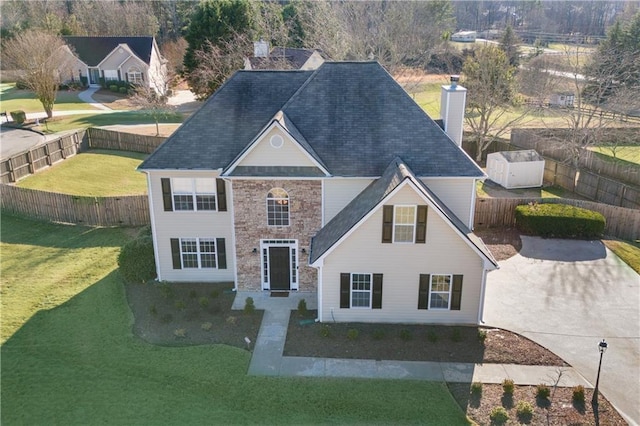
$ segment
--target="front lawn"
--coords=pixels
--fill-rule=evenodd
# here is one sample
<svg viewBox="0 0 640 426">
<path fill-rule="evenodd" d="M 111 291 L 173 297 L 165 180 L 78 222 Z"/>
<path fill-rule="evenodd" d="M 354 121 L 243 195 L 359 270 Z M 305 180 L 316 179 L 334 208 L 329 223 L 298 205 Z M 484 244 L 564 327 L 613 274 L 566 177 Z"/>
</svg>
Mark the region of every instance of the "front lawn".
<svg viewBox="0 0 640 426">
<path fill-rule="evenodd" d="M 25 188 L 83 196 L 108 196 L 145 194 L 147 190 L 145 174 L 136 171 L 137 166 L 146 158 L 146 154 L 112 150 L 91 150 L 84 153 L 79 154 L 20 181 L 17 186 Z"/>
<path fill-rule="evenodd" d="M 45 133 L 54 133 L 82 128 L 107 126 L 112 125 L 153 124 L 156 122 L 150 115 L 140 111 L 121 111 L 110 113 L 102 113 L 66 116 L 55 117 L 35 128 Z M 180 123 L 185 119 L 182 113 L 172 113 L 167 116 L 160 119 L 159 123 Z"/>
<path fill-rule="evenodd" d="M 125 297 L 124 286 L 115 268 L 118 249 L 134 233 L 115 228 L 100 229 L 39 223 L 2 214 L 1 218 L 3 343 L 2 348 L 1 424 L 315 424 L 319 423 L 400 424 L 428 423 L 454 425 L 470 424 L 443 383 L 411 381 L 259 377 L 246 376 L 251 354 L 245 350 L 222 345 L 207 345 L 191 347 L 166 347 L 147 344 L 132 335 L 133 318 Z"/>
<path fill-rule="evenodd" d="M 26 90 L 20 90 L 15 88 L 15 83 L 2 83 L 0 86 L 0 111 L 5 112 L 9 112 L 17 110 L 21 110 L 27 113 L 45 112 L 41 102 L 37 100 L 33 92 Z M 54 106 L 54 111 L 85 110 L 92 110 L 97 109 L 80 100 L 78 96 L 78 91 L 59 90 L 57 94 Z"/>
<path fill-rule="evenodd" d="M 640 275 L 640 239 L 633 242 L 618 240 L 608 240 L 602 240 L 605 245 L 633 269 Z"/>
</svg>

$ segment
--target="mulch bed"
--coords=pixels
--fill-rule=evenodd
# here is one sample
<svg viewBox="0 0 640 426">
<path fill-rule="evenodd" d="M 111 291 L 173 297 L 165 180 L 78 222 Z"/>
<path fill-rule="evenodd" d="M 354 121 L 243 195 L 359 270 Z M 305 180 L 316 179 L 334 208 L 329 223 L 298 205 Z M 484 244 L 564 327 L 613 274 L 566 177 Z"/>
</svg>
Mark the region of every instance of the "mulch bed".
<svg viewBox="0 0 640 426">
<path fill-rule="evenodd" d="M 152 344 L 186 346 L 184 345 L 223 344 L 246 348 L 245 336 L 255 343 L 262 319 L 262 311 L 256 311 L 251 314 L 230 310 L 236 293 L 231 292 L 232 284 L 190 283 L 175 283 L 171 284 L 149 283 L 147 284 L 125 284 L 127 298 L 135 318 L 133 330 L 135 335 Z"/>
</svg>

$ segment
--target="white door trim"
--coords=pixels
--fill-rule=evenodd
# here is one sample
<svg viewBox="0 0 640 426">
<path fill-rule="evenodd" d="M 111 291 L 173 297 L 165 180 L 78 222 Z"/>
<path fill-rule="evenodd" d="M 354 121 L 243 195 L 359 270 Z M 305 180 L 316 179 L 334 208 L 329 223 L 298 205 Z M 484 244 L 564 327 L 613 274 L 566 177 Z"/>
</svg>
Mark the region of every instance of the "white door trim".
<svg viewBox="0 0 640 426">
<path fill-rule="evenodd" d="M 292 239 L 262 239 L 260 242 L 261 272 L 262 290 L 270 290 L 269 275 L 269 247 L 289 247 L 290 249 L 289 255 L 290 273 L 290 290 L 295 291 L 299 289 L 299 261 L 298 240 Z"/>
</svg>

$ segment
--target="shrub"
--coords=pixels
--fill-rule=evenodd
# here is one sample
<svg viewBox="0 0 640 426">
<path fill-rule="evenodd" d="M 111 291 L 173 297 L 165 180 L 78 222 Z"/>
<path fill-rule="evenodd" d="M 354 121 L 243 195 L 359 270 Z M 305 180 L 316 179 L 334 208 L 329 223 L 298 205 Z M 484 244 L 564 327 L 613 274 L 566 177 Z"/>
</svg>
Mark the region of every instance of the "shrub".
<svg viewBox="0 0 640 426">
<path fill-rule="evenodd" d="M 385 335 L 385 334 L 384 330 L 380 329 L 376 329 L 375 331 L 374 329 L 372 336 L 374 340 L 380 340 L 384 339 Z"/>
<path fill-rule="evenodd" d="M 579 385 L 572 388 L 572 401 L 575 403 L 579 404 L 583 404 L 585 401 L 585 391 L 583 385 Z"/>
<path fill-rule="evenodd" d="M 204 297 L 200 297 L 198 301 L 201 307 L 206 308 L 209 304 L 209 300 L 208 298 L 203 296 Z"/>
<path fill-rule="evenodd" d="M 251 314 L 255 311 L 255 307 L 253 298 L 251 297 L 247 297 L 245 301 L 244 312 L 246 314 Z"/>
<path fill-rule="evenodd" d="M 190 290 L 189 293 L 189 298 L 194 299 L 198 297 L 198 294 L 196 290 Z"/>
<path fill-rule="evenodd" d="M 515 208 L 516 226 L 522 233 L 547 237 L 570 238 L 594 238 L 602 235 L 605 227 L 605 217 L 600 213 L 572 206 L 560 204 L 531 204 L 518 206 Z"/>
<path fill-rule="evenodd" d="M 178 329 L 177 328 L 174 332 L 174 335 L 178 338 L 185 338 L 187 333 L 186 329 L 182 328 Z"/>
<path fill-rule="evenodd" d="M 519 401 L 516 405 L 516 413 L 518 417 L 522 420 L 527 420 L 531 418 L 533 414 L 534 410 L 534 408 L 531 403 L 530 403 L 526 401 Z"/>
<path fill-rule="evenodd" d="M 505 394 L 512 395 L 514 391 L 514 381 L 511 379 L 504 379 L 502 383 L 503 390 Z"/>
<path fill-rule="evenodd" d="M 18 79 L 16 82 L 15 87 L 16 89 L 21 90 L 28 90 L 29 88 L 29 87 L 25 81 L 21 79 Z"/>
<path fill-rule="evenodd" d="M 481 382 L 473 382 L 470 388 L 472 395 L 478 396 L 481 395 L 483 386 Z"/>
<path fill-rule="evenodd" d="M 210 297 L 214 299 L 218 297 L 220 293 L 218 290 L 212 290 L 209 295 Z"/>
<path fill-rule="evenodd" d="M 186 303 L 182 300 L 177 300 L 174 305 L 175 305 L 176 308 L 180 310 L 184 310 L 186 307 Z"/>
<path fill-rule="evenodd" d="M 437 342 L 438 338 L 438 337 L 437 333 L 433 330 L 429 330 L 427 333 L 427 338 L 429 342 L 433 343 Z"/>
<path fill-rule="evenodd" d="M 401 329 L 399 333 L 400 338 L 405 341 L 409 341 L 412 340 L 413 337 L 411 331 L 407 329 Z"/>
<path fill-rule="evenodd" d="M 129 282 L 143 283 L 156 277 L 156 270 L 152 236 L 142 236 L 128 242 L 122 248 L 118 256 L 118 264 L 120 272 L 124 279 Z"/>
<path fill-rule="evenodd" d="M 23 124 L 26 120 L 26 115 L 24 111 L 20 110 L 15 110 L 17 111 L 11 111 L 10 114 L 12 121 L 13 121 L 19 124 Z"/>
<path fill-rule="evenodd" d="M 551 392 L 549 386 L 548 386 L 544 384 L 538 384 L 536 387 L 536 397 L 542 399 L 548 399 L 550 395 Z"/>
<path fill-rule="evenodd" d="M 118 93 L 119 92 L 119 88 L 117 84 L 113 84 L 109 85 L 109 90 L 112 92 Z"/>
<path fill-rule="evenodd" d="M 347 338 L 350 340 L 355 340 L 357 339 L 359 335 L 359 331 L 356 329 L 349 329 L 347 332 Z"/>
<path fill-rule="evenodd" d="M 227 324 L 231 325 L 235 325 L 237 322 L 237 318 L 234 316 L 230 316 L 226 318 L 226 320 Z"/>
<path fill-rule="evenodd" d="M 212 328 L 213 324 L 210 322 L 203 322 L 205 323 L 201 324 L 201 329 L 205 331 L 210 331 Z"/>
<path fill-rule="evenodd" d="M 498 424 L 502 424 L 506 422 L 508 419 L 508 414 L 505 408 L 500 406 L 497 406 L 492 409 L 490 413 L 490 420 L 494 423 Z"/>
<path fill-rule="evenodd" d="M 122 94 L 126 94 L 128 93 L 128 89 L 125 87 L 119 87 L 118 91 L 120 91 L 118 92 Z"/>
<path fill-rule="evenodd" d="M 454 342 L 458 342 L 462 341 L 462 335 L 461 331 L 458 327 L 454 327 L 451 332 L 451 340 Z"/>
<path fill-rule="evenodd" d="M 329 337 L 331 336 L 331 332 L 330 328 L 327 324 L 323 324 L 320 329 L 320 335 L 323 337 Z"/>
<path fill-rule="evenodd" d="M 301 299 L 298 304 L 298 307 L 297 307 L 299 315 L 307 315 L 308 311 L 306 301 L 305 299 Z"/>
</svg>

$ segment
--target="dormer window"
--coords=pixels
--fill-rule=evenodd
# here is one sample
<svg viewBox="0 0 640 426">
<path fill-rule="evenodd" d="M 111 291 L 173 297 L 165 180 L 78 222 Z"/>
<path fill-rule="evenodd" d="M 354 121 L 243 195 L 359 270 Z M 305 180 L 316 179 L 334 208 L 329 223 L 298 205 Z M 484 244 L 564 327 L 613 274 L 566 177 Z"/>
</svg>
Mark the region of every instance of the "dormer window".
<svg viewBox="0 0 640 426">
<path fill-rule="evenodd" d="M 289 226 L 289 195 L 283 188 L 273 188 L 268 192 L 267 199 L 267 220 L 269 226 Z"/>
</svg>

